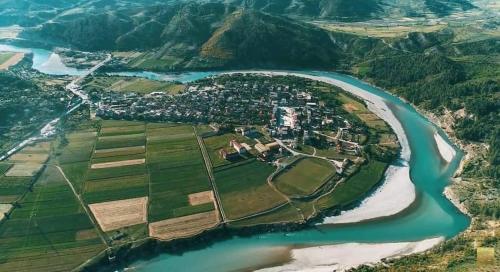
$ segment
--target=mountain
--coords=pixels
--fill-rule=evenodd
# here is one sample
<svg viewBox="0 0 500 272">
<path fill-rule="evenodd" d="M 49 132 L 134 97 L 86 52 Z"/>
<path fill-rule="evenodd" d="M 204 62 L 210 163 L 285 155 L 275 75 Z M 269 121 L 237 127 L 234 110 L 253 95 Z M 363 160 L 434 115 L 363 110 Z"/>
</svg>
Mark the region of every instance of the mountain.
<svg viewBox="0 0 500 272">
<path fill-rule="evenodd" d="M 381 4 L 381 0 L 233 0 L 229 2 L 251 9 L 273 14 L 306 17 L 317 19 L 332 19 L 350 21 L 361 21 L 373 18 L 382 11 Z"/>
<path fill-rule="evenodd" d="M 112 12 L 120 12 L 133 9 L 138 10 L 156 6 L 181 4 L 191 2 L 202 4 L 217 3 L 277 15 L 308 20 L 363 21 L 384 18 L 422 17 L 426 16 L 439 17 L 447 16 L 455 12 L 465 11 L 475 7 L 470 0 L 196 0 L 95 0 L 91 1 L 85 0 L 0 0 L 0 26 L 7 26 L 15 24 L 23 26 L 34 26 L 45 23 L 73 18 L 84 15 L 94 15 Z"/>
<path fill-rule="evenodd" d="M 311 68 L 336 68 L 347 56 L 347 49 L 358 54 L 368 54 L 379 42 L 370 38 L 362 38 L 347 34 L 328 32 L 313 25 L 286 17 L 273 15 L 252 9 L 247 9 L 229 4 L 211 2 L 205 3 L 175 3 L 169 4 L 142 9 L 135 9 L 82 16 L 75 18 L 63 18 L 55 22 L 45 24 L 40 28 L 22 34 L 31 40 L 50 41 L 52 45 L 62 45 L 90 51 L 97 50 L 129 51 L 136 50 L 147 53 L 142 61 L 148 63 L 154 62 L 155 65 L 146 67 L 153 69 L 195 69 L 225 67 L 261 67 L 284 68 L 302 67 Z"/>
</svg>

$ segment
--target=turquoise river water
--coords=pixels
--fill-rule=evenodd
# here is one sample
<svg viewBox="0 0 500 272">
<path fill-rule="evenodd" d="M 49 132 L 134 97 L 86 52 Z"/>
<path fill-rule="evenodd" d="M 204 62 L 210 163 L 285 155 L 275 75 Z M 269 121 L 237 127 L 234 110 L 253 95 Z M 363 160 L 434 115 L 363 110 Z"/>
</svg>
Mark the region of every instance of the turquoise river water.
<svg viewBox="0 0 500 272">
<path fill-rule="evenodd" d="M 460 150 L 451 162 L 447 163 L 442 160 L 433 136 L 436 130 L 449 142 L 449 140 L 444 133 L 420 114 L 410 105 L 378 88 L 372 86 L 352 77 L 330 72 L 293 71 L 293 72 L 332 78 L 354 85 L 383 98 L 402 125 L 407 136 L 411 150 L 410 175 L 417 191 L 417 200 L 411 208 L 398 215 L 366 222 L 337 225 L 318 225 L 314 228 L 288 233 L 283 232 L 259 234 L 248 237 L 237 237 L 217 242 L 210 246 L 202 249 L 189 251 L 180 255 L 161 254 L 148 260 L 139 260 L 130 266 L 136 271 L 191 271 L 217 272 L 230 271 L 244 271 L 254 268 L 275 265 L 279 249 L 356 242 L 378 243 L 383 242 L 417 241 L 433 237 L 451 238 L 467 228 L 470 222 L 469 218 L 460 212 L 443 194 L 444 187 L 448 185 L 462 158 Z M 80 71 L 70 68 L 66 70 L 58 64 L 56 73 L 47 63 L 51 55 L 50 51 L 36 49 L 6 48 L 0 45 L 0 49 L 10 49 L 27 50 L 34 53 L 34 68 L 45 73 L 77 75 Z M 124 72 L 119 75 L 134 76 L 163 80 L 176 80 L 186 82 L 217 74 L 218 73 L 196 72 L 177 74 L 160 74 L 148 72 Z"/>
</svg>

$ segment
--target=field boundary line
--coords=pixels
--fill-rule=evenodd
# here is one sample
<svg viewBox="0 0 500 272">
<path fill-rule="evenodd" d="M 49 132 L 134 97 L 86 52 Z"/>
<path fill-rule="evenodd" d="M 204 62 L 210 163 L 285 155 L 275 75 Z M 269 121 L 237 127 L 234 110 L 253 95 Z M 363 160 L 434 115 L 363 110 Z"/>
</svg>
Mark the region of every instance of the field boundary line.
<svg viewBox="0 0 500 272">
<path fill-rule="evenodd" d="M 58 164 L 56 167 L 60 172 L 71 189 L 73 193 L 77 199 L 96 229 L 101 239 L 108 249 L 111 248 L 107 241 L 104 237 L 104 235 L 102 231 L 99 227 L 99 226 L 85 204 L 81 198 L 81 197 L 76 191 L 74 187 Z"/>
<path fill-rule="evenodd" d="M 219 212 L 221 215 L 222 219 L 222 223 L 223 223 L 227 222 L 227 218 L 223 209 L 222 204 L 218 190 L 215 182 L 215 178 L 213 174 L 211 161 L 205 146 L 203 140 L 199 135 L 195 126 L 193 126 L 194 133 L 196 138 L 197 138 L 199 148 L 202 154 L 205 164 L 209 179 L 217 204 Z"/>
</svg>

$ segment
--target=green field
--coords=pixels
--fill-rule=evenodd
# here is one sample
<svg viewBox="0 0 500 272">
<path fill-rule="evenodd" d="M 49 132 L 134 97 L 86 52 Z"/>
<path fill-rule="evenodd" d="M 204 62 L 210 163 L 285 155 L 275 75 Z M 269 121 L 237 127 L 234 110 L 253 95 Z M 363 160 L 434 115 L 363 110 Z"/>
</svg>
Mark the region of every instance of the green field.
<svg viewBox="0 0 500 272">
<path fill-rule="evenodd" d="M 0 178 L 0 203 L 10 203 L 15 201 L 23 194 L 27 191 L 29 187 L 32 182 L 32 177 L 10 177 L 2 175 Z"/>
<path fill-rule="evenodd" d="M 28 193 L 20 202 L 20 206 L 14 210 L 9 219 L 3 222 L 0 227 L 0 271 L 70 271 L 85 261 L 94 256 L 105 248 L 90 220 L 77 201 L 70 188 L 57 173 L 53 168 L 47 168 L 34 188 L 32 192 Z"/>
<path fill-rule="evenodd" d="M 125 147 L 138 146 L 144 146 L 146 138 L 144 133 L 139 133 L 135 134 L 129 134 L 109 136 L 99 136 L 96 146 L 96 150 L 102 149 L 121 148 Z"/>
<path fill-rule="evenodd" d="M 91 129 L 93 130 L 88 130 L 71 133 L 65 136 L 66 143 L 62 143 L 57 152 L 57 156 L 58 162 L 62 165 L 74 163 L 79 162 L 86 162 L 90 160 L 94 147 L 96 140 L 96 129 Z"/>
<path fill-rule="evenodd" d="M 298 222 L 302 220 L 302 218 L 296 208 L 289 204 L 288 204 L 270 213 L 251 218 L 233 222 L 229 223 L 229 226 L 234 227 L 243 227 L 259 225 L 266 224 L 271 224 L 293 222 Z"/>
<path fill-rule="evenodd" d="M 277 175 L 273 180 L 279 190 L 284 193 L 290 196 L 307 196 L 313 193 L 321 187 L 326 182 L 335 175 L 335 167 L 329 162 L 325 160 L 314 158 L 304 158 L 296 162 Z"/>
<path fill-rule="evenodd" d="M 213 203 L 191 206 L 188 201 L 188 195 L 194 193 L 210 190 L 209 180 L 202 156 L 192 126 L 164 126 L 151 124 L 147 130 L 147 162 L 151 177 L 151 188 L 149 212 L 149 217 L 151 221 L 155 221 L 213 210 L 214 208 Z"/>
<path fill-rule="evenodd" d="M 137 93 L 146 94 L 154 92 L 164 92 L 170 94 L 177 94 L 185 89 L 185 85 L 170 82 L 162 81 L 151 80 L 142 78 L 126 77 L 112 76 L 105 77 L 99 76 L 101 77 L 95 77 L 91 80 L 85 83 L 84 88 L 90 88 L 94 87 L 102 89 L 109 89 L 118 92 L 133 92 Z"/>
<path fill-rule="evenodd" d="M 265 163 L 253 160 L 233 166 L 225 167 L 215 172 L 215 179 L 222 203 L 223 208 L 228 218 L 235 219 L 270 209 L 283 203 L 287 200 L 273 190 L 267 183 L 268 176 L 274 171 L 273 167 Z"/>
<path fill-rule="evenodd" d="M 318 206 L 322 209 L 348 205 L 354 201 L 361 198 L 373 188 L 383 177 L 387 164 L 379 161 L 371 160 L 365 165 L 361 166 L 360 170 L 346 181 L 338 185 L 333 192 L 324 196 L 318 200 Z"/>
</svg>

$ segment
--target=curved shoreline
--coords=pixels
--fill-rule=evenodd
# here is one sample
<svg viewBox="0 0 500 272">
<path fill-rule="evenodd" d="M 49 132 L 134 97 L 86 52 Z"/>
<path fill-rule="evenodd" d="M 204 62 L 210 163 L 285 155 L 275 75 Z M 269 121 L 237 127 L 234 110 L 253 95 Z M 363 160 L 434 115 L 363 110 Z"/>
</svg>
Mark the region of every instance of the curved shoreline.
<svg viewBox="0 0 500 272">
<path fill-rule="evenodd" d="M 400 122 L 388 106 L 383 98 L 362 89 L 346 82 L 326 77 L 310 75 L 292 72 L 270 71 L 235 71 L 221 74 L 259 74 L 267 76 L 294 76 L 322 82 L 335 86 L 362 99 L 366 102 L 368 109 L 390 125 L 396 134 L 401 147 L 400 158 L 396 163 L 391 164 L 384 174 L 384 179 L 379 187 L 369 196 L 362 200 L 360 205 L 350 210 L 344 211 L 338 216 L 326 217 L 323 224 L 353 223 L 385 217 L 392 216 L 404 211 L 416 200 L 416 189 L 410 177 L 409 161 L 411 156 L 411 152 L 406 134 Z M 398 192 L 398 198 L 392 197 L 395 192 Z"/>
<path fill-rule="evenodd" d="M 357 217 L 356 215 L 352 216 L 349 218 L 348 219 L 346 214 L 346 220 L 349 222 L 357 222 L 365 220 L 369 220 L 364 217 L 368 217 L 366 215 L 360 216 L 358 215 Z M 382 186 L 388 185 L 386 184 L 390 182 L 386 180 L 385 180 L 379 189 L 378 189 L 370 196 L 361 202 L 364 203 L 369 201 L 367 200 L 377 194 L 375 192 L 379 191 L 384 191 L 384 187 Z M 285 73 L 289 75 L 302 77 L 304 78 L 309 78 L 313 80 L 318 80 L 313 78 L 317 78 L 317 76 L 307 75 L 307 77 L 304 75 L 306 74 L 301 74 L 290 72 Z M 347 83 L 339 80 L 335 80 L 330 78 L 324 78 L 327 79 L 329 81 L 337 81 L 343 84 L 344 84 L 351 85 Z M 375 95 L 372 95 L 376 97 L 385 105 L 382 98 Z M 408 157 L 407 160 L 405 160 L 403 159 L 402 161 L 407 163 L 409 160 L 410 153 L 407 153 Z M 368 102 L 368 106 L 377 108 L 375 104 L 369 103 Z M 363 204 L 360 205 L 360 206 L 350 211 L 354 211 L 360 209 Z M 409 181 L 410 182 L 412 186 L 413 184 L 410 179 L 409 174 L 408 175 L 408 180 L 404 181 L 407 182 Z M 402 143 L 403 149 L 401 153 L 402 157 L 405 156 L 403 150 L 404 152 L 404 147 Z M 378 215 L 374 217 L 371 218 L 374 219 L 381 217 L 385 217 L 383 216 Z M 346 91 L 349 91 L 336 84 L 333 84 L 334 85 L 343 89 Z M 384 109 L 379 109 L 381 110 L 380 114 L 384 115 Z M 382 245 L 387 244 L 385 245 L 391 244 L 395 244 L 393 243 L 383 243 L 378 245 Z M 267 72 L 270 73 L 278 75 L 279 72 Z M 360 95 L 354 94 L 363 98 L 366 101 L 368 101 L 368 99 L 366 99 Z M 252 71 L 252 73 L 262 73 L 264 72 Z M 244 71 L 237 71 L 233 73 L 241 73 Z M 422 114 L 429 119 L 430 121 L 430 119 L 426 114 Z M 385 118 L 381 117 L 384 121 L 388 122 L 387 121 Z M 398 135 L 398 139 L 402 144 L 401 139 L 399 139 L 399 135 L 399 133 Z M 414 107 L 416 110 L 420 112 L 418 108 Z M 393 181 L 397 181 L 397 179 L 392 178 Z M 361 218 L 361 220 L 355 221 L 352 220 L 356 220 L 360 218 Z M 319 80 L 324 82 L 326 81 L 321 80 Z M 436 124 L 434 121 L 433 123 L 436 125 Z M 351 93 L 355 94 L 352 91 Z M 364 245 L 362 244 L 357 244 L 360 245 Z M 331 84 L 330 82 L 326 82 Z M 399 123 L 399 121 L 395 120 Z M 413 189 L 415 189 L 414 187 L 413 185 Z M 368 109 L 372 110 L 371 108 Z M 449 198 L 451 198 L 447 196 L 449 195 L 446 196 Z M 404 210 L 403 208 L 401 211 Z M 394 214 L 398 213 L 396 212 L 397 213 L 392 213 Z M 361 91 L 363 91 L 362 88 Z M 353 91 L 356 92 L 356 90 Z M 391 112 L 390 109 L 389 112 Z M 401 124 L 398 125 L 401 126 Z M 393 127 L 392 124 L 391 127 Z M 405 137 L 407 136 L 405 135 L 404 135 Z M 412 201 L 411 201 L 412 203 L 414 202 Z M 351 218 L 354 217 L 354 219 Z M 409 152 L 409 147 L 408 150 Z M 453 201 L 452 202 L 455 204 Z M 427 240 L 422 240 L 425 241 Z"/>
</svg>

